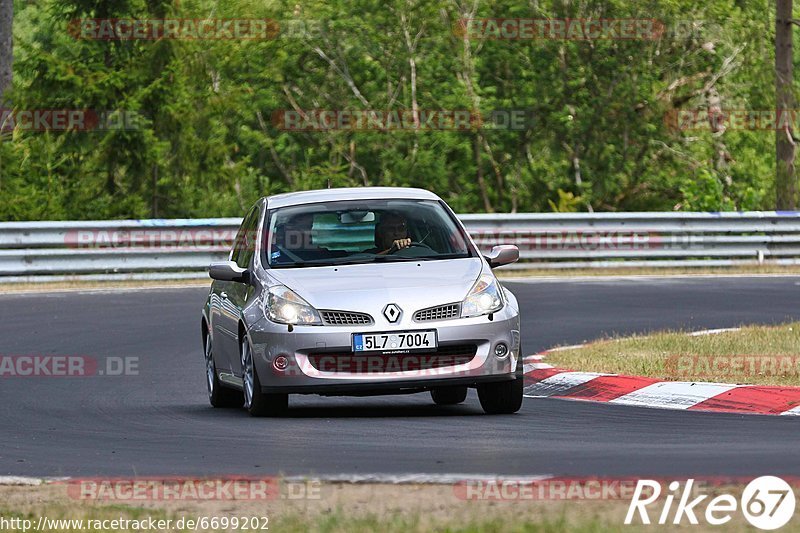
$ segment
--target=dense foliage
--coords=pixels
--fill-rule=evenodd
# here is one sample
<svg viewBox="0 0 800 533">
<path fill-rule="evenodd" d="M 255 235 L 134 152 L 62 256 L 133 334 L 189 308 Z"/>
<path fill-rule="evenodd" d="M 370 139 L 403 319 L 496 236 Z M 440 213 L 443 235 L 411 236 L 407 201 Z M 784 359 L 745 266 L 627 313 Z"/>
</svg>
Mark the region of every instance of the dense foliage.
<svg viewBox="0 0 800 533">
<path fill-rule="evenodd" d="M 14 86 L 9 95 L 15 109 L 98 109 L 136 113 L 136 128 L 95 131 L 0 131 L 0 220 L 236 216 L 261 195 L 327 186 L 396 185 L 425 187 L 440 194 L 459 212 L 658 210 L 741 210 L 774 208 L 774 131 L 705 128 L 689 131 L 676 129 L 670 119 L 677 110 L 774 109 L 774 13 L 769 0 L 643 0 L 419 1 L 401 0 L 295 1 L 119 0 L 17 0 L 14 19 Z M 526 109 L 530 116 L 524 129 L 471 128 L 464 131 L 285 131 L 271 122 L 276 110 L 479 110 L 484 117 L 499 109 Z M 166 18 L 267 18 L 277 20 L 283 30 L 276 38 L 261 40 L 81 40 L 70 34 L 70 20 L 90 18 Z M 472 18 L 658 19 L 666 31 L 654 39 L 569 40 L 559 39 L 463 39 L 458 20 Z"/>
</svg>

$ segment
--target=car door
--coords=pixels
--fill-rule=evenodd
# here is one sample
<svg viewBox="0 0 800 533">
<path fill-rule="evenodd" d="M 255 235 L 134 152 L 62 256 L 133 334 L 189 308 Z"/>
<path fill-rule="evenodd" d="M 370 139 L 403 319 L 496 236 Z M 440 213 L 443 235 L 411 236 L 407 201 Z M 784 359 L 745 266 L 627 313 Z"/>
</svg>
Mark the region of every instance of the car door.
<svg viewBox="0 0 800 533">
<path fill-rule="evenodd" d="M 242 307 L 247 296 L 249 285 L 230 281 L 216 281 L 215 288 L 219 309 L 215 326 L 215 350 L 217 350 L 219 369 L 239 377 L 241 365 L 239 355 L 238 325 Z M 255 249 L 256 232 L 260 213 L 258 206 L 254 206 L 244 219 L 237 233 L 229 258 L 239 266 L 250 269 Z"/>
<path fill-rule="evenodd" d="M 238 328 L 239 320 L 242 315 L 242 311 L 249 300 L 254 290 L 253 285 L 244 283 L 229 282 L 228 298 L 231 309 L 235 310 L 234 331 L 236 335 L 236 342 L 235 349 L 230 352 L 230 363 L 234 375 L 242 376 L 242 368 L 239 349 Z M 243 224 L 244 230 L 238 255 L 234 260 L 240 268 L 245 268 L 252 272 L 254 256 L 257 250 L 258 234 L 260 219 L 260 210 L 257 205 L 251 212 Z"/>
</svg>

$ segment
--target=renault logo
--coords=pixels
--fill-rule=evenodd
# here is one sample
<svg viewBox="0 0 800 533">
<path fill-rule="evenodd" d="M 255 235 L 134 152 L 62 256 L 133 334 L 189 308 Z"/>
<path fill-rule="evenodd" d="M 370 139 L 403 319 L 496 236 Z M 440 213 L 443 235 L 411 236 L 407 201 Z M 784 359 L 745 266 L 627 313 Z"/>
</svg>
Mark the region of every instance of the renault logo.
<svg viewBox="0 0 800 533">
<path fill-rule="evenodd" d="M 403 311 L 397 305 L 392 303 L 387 305 L 383 310 L 383 314 L 387 320 L 391 323 L 397 322 L 401 315 Z"/>
</svg>

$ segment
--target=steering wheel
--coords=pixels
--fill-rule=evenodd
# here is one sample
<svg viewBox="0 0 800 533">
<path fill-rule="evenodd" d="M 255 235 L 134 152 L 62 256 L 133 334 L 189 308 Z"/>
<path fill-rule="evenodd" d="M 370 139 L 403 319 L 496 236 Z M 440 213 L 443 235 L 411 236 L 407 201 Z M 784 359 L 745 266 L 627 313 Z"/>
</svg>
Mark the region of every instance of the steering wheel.
<svg viewBox="0 0 800 533">
<path fill-rule="evenodd" d="M 423 257 L 418 253 L 416 254 L 412 252 L 410 253 L 403 253 L 407 251 L 410 251 L 414 248 L 426 249 L 427 250 L 434 251 L 431 247 L 424 243 L 411 243 L 411 244 L 401 249 L 395 250 L 391 255 L 397 255 L 400 257 L 408 257 L 412 258 L 417 257 Z"/>
<path fill-rule="evenodd" d="M 294 262 L 303 262 L 303 259 L 294 253 L 290 251 L 282 246 L 279 245 L 275 247 L 279 250 L 278 251 L 286 255 L 290 259 Z M 272 258 L 270 258 L 270 263 L 272 263 Z"/>
<path fill-rule="evenodd" d="M 404 248 L 419 247 L 423 247 L 433 251 L 433 249 L 428 245 L 424 243 L 418 242 L 412 242 L 411 244 Z"/>
</svg>

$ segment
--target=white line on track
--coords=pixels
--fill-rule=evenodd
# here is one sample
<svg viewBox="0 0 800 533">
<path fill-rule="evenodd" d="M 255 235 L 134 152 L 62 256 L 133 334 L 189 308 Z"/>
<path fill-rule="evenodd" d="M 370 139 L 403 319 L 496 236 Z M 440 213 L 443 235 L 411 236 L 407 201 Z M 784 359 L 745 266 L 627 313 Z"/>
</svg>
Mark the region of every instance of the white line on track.
<svg viewBox="0 0 800 533">
<path fill-rule="evenodd" d="M 453 484 L 464 481 L 513 481 L 521 483 L 533 483 L 552 478 L 553 474 L 515 476 L 511 475 L 475 474 L 469 473 L 441 474 L 416 473 L 398 474 L 373 473 L 375 474 L 339 474 L 292 476 L 283 476 L 282 479 L 288 482 L 301 482 L 309 480 L 317 480 L 330 483 L 371 484 Z M 68 481 L 73 478 L 64 477 L 58 478 L 38 478 L 18 476 L 0 476 L 0 486 L 6 485 L 15 486 L 36 486 L 51 482 Z"/>
<path fill-rule="evenodd" d="M 544 352 L 546 354 L 568 350 L 584 348 L 587 344 L 577 344 L 575 345 L 561 346 L 549 349 Z"/>
<path fill-rule="evenodd" d="M 36 486 L 50 482 L 66 480 L 70 478 L 40 478 L 20 476 L 0 476 L 0 486 Z"/>
<path fill-rule="evenodd" d="M 593 282 L 646 281 L 673 280 L 720 278 L 738 279 L 745 278 L 774 278 L 797 279 L 799 275 L 785 274 L 667 274 L 660 274 L 651 275 L 646 275 L 575 276 L 535 277 L 503 277 L 499 278 L 501 283 L 527 283 L 531 284 L 538 283 L 566 283 L 575 282 L 582 283 Z"/>
<path fill-rule="evenodd" d="M 548 364 L 542 363 L 534 363 L 530 364 L 523 364 L 523 374 L 527 374 L 533 371 L 537 370 L 554 368 L 553 366 Z"/>
<path fill-rule="evenodd" d="M 376 484 L 452 484 L 464 481 L 514 481 L 522 483 L 531 483 L 553 478 L 553 474 L 516 476 L 507 475 L 473 474 L 466 473 L 460 474 L 432 474 L 420 473 L 398 474 L 386 474 L 377 473 L 373 474 L 342 474 L 298 476 L 285 477 L 285 481 L 292 482 L 304 481 L 311 479 L 331 483 Z"/>
<path fill-rule="evenodd" d="M 203 284 L 189 285 L 183 284 L 131 287 L 87 288 L 71 288 L 49 289 L 45 288 L 39 289 L 19 291 L 3 291 L 0 284 L 0 297 L 11 296 L 45 296 L 65 294 L 105 294 L 114 293 L 137 292 L 145 290 L 168 290 L 187 289 L 210 288 L 210 279 L 208 284 Z"/>
<path fill-rule="evenodd" d="M 701 336 L 712 335 L 722 333 L 740 331 L 741 328 L 735 327 L 733 328 L 722 328 L 702 330 L 691 332 L 687 334 L 690 336 Z"/>
</svg>

